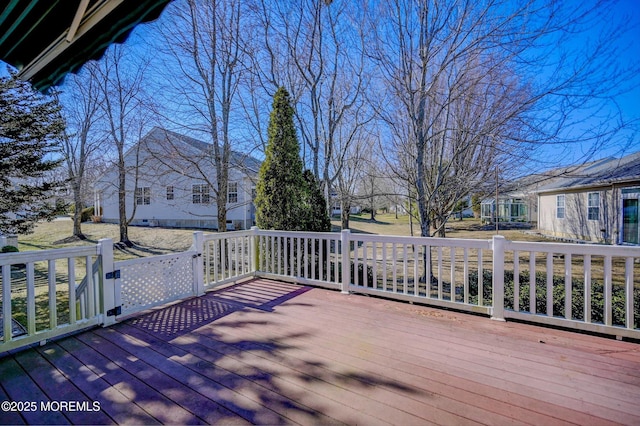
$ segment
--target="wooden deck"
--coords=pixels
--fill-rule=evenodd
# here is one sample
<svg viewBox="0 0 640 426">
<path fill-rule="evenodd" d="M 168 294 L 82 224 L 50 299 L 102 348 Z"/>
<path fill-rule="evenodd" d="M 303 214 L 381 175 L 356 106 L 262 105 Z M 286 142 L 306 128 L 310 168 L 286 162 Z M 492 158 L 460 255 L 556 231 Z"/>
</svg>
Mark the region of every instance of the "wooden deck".
<svg viewBox="0 0 640 426">
<path fill-rule="evenodd" d="M 122 322 L 110 328 L 100 328 L 0 358 L 0 401 L 29 402 L 34 411 L 0 411 L 0 424 L 122 423 L 127 424 L 216 424 L 395 424 L 400 425 L 449 424 L 524 424 L 545 425 L 573 423 L 583 425 L 640 424 L 640 348 L 638 344 L 474 316 L 407 304 L 260 279 L 236 285 Z M 76 405 L 65 407 L 63 403 L 71 401 Z"/>
</svg>

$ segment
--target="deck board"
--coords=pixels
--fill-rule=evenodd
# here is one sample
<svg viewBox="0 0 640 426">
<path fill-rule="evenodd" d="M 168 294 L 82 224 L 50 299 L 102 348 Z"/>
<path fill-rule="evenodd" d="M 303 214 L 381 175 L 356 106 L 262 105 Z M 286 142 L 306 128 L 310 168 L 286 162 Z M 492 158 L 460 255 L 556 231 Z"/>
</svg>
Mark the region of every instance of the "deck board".
<svg viewBox="0 0 640 426">
<path fill-rule="evenodd" d="M 34 348 L 0 357 L 0 399 L 18 401 L 100 401 L 100 412 L 0 412 L 0 424 L 40 423 L 197 424 L 476 424 L 500 425 L 519 424 L 640 424 L 640 344 L 514 322 L 498 322 L 482 317 L 357 295 L 350 295 L 258 278 L 125 320 L 109 328 L 97 328 Z"/>
</svg>

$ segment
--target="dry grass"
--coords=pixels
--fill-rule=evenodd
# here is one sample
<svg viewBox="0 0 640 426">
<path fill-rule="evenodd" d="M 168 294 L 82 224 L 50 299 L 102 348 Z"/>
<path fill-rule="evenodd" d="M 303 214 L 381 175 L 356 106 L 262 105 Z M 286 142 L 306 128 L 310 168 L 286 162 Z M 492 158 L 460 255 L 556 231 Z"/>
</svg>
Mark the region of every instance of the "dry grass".
<svg viewBox="0 0 640 426">
<path fill-rule="evenodd" d="M 38 224 L 34 233 L 29 235 L 20 235 L 19 240 L 19 251 L 61 248 L 96 244 L 100 239 L 111 238 L 115 242 L 119 242 L 119 227 L 113 224 L 99 223 L 82 223 L 82 230 L 87 239 L 83 240 L 72 238 L 73 225 L 71 220 L 61 219 L 51 222 L 45 222 Z M 193 240 L 194 230 L 153 228 L 145 227 L 129 227 L 129 238 L 136 245 L 132 248 L 116 249 L 114 253 L 116 260 L 121 260 L 184 251 L 189 249 Z"/>
<path fill-rule="evenodd" d="M 394 214 L 380 214 L 376 215 L 376 221 L 371 221 L 369 213 L 361 215 L 352 215 L 350 221 L 350 227 L 352 232 L 376 234 L 388 235 L 411 236 L 411 227 L 408 216 L 399 216 L 397 220 Z M 446 225 L 446 238 L 481 239 L 490 239 L 496 234 L 496 230 L 491 226 L 482 226 L 479 219 L 466 218 L 463 220 L 452 220 Z M 498 234 L 504 236 L 507 240 L 528 241 L 535 241 L 542 242 L 551 240 L 532 233 L 527 233 L 522 230 L 514 229 L 499 229 Z M 420 236 L 420 230 L 419 223 L 413 222 L 413 235 Z M 339 230 L 340 225 L 339 221 L 334 220 L 332 223 L 335 230 Z"/>
<path fill-rule="evenodd" d="M 82 224 L 82 229 L 87 239 L 81 240 L 70 237 L 72 233 L 72 223 L 70 219 L 63 218 L 52 222 L 45 222 L 38 224 L 34 233 L 29 235 L 20 235 L 19 240 L 19 251 L 51 249 L 96 244 L 101 238 L 111 238 L 115 242 L 119 242 L 119 227 L 113 224 L 87 222 Z M 170 229 L 130 226 L 129 231 L 130 240 L 136 245 L 131 248 L 117 249 L 115 253 L 116 260 L 121 260 L 188 250 L 192 243 L 194 230 L 184 229 Z M 397 220 L 393 214 L 378 215 L 375 222 L 368 220 L 368 215 L 353 216 L 350 223 L 352 232 L 361 233 L 407 236 L 411 235 L 408 216 L 400 216 Z M 497 231 L 480 226 L 479 219 L 466 219 L 462 221 L 453 221 L 448 225 L 447 238 L 457 238 L 490 239 Z M 499 234 L 510 240 L 529 241 L 549 241 L 539 236 L 528 234 L 520 230 L 500 230 Z M 340 225 L 339 221 L 332 221 L 334 231 L 339 232 Z M 414 222 L 414 235 L 419 235 L 419 225 Z"/>
</svg>

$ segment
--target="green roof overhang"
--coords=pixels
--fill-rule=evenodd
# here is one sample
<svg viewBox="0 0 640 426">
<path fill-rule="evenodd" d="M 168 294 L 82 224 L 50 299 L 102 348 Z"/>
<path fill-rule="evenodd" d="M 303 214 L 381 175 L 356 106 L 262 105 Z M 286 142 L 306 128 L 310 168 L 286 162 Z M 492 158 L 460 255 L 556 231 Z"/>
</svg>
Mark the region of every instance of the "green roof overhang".
<svg viewBox="0 0 640 426">
<path fill-rule="evenodd" d="M 18 69 L 18 77 L 31 82 L 36 89 L 44 91 L 61 82 L 67 73 L 76 71 L 88 60 L 99 59 L 110 44 L 123 42 L 137 24 L 156 19 L 171 0 L 7 0 L 0 8 L 0 59 Z"/>
</svg>

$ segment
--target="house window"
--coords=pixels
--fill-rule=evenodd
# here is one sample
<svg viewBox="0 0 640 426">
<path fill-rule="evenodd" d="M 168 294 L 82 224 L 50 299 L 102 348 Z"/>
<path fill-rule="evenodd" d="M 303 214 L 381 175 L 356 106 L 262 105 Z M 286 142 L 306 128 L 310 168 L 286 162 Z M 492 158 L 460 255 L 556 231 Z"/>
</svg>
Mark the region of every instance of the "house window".
<svg viewBox="0 0 640 426">
<path fill-rule="evenodd" d="M 556 217 L 559 218 L 564 218 L 565 216 L 565 195 L 557 195 L 556 200 Z"/>
<path fill-rule="evenodd" d="M 205 184 L 196 184 L 198 185 L 193 185 L 192 190 L 192 200 L 193 204 L 209 204 L 210 200 L 210 189 L 209 185 Z"/>
<path fill-rule="evenodd" d="M 172 186 L 167 186 L 166 189 L 166 199 L 169 200 L 174 200 L 174 187 Z"/>
<path fill-rule="evenodd" d="M 149 205 L 150 203 L 150 187 L 137 187 L 135 191 L 136 204 L 139 205 Z"/>
<path fill-rule="evenodd" d="M 599 220 L 600 214 L 600 193 L 588 193 L 588 220 Z"/>
<path fill-rule="evenodd" d="M 230 203 L 237 203 L 238 201 L 238 183 L 236 182 L 229 182 L 228 185 L 228 198 L 227 202 Z"/>
</svg>

